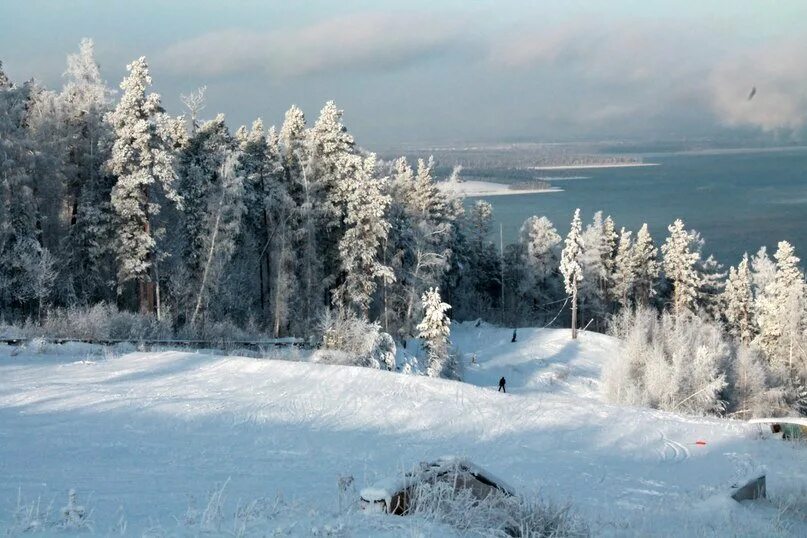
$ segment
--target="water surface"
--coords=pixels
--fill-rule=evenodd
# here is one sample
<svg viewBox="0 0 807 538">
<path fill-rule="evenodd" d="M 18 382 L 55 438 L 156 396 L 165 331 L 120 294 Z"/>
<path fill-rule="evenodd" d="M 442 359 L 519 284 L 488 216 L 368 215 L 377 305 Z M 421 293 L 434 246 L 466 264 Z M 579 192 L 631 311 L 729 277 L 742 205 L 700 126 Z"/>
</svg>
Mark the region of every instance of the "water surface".
<svg viewBox="0 0 807 538">
<path fill-rule="evenodd" d="M 566 176 L 570 179 L 552 180 L 553 184 L 562 188 L 564 192 L 490 197 L 496 220 L 496 232 L 501 221 L 506 242 L 515 240 L 522 222 L 532 215 L 546 215 L 564 236 L 568 231 L 570 218 L 575 208 L 581 208 L 585 221 L 590 221 L 594 212 L 600 209 L 614 218 L 618 228 L 623 226 L 635 231 L 646 221 L 658 246 L 664 240 L 667 225 L 677 218 L 683 218 L 688 228 L 699 230 L 706 241 L 704 252 L 713 254 L 723 263 L 735 265 L 745 251 L 754 252 L 764 245 L 773 253 L 779 240 L 787 240 L 793 243 L 801 259 L 807 259 L 807 149 L 710 155 L 688 154 L 644 156 L 646 161 L 660 163 L 653 167 L 596 169 L 536 172 L 537 177 Z M 469 198 L 467 204 L 477 199 Z"/>
</svg>

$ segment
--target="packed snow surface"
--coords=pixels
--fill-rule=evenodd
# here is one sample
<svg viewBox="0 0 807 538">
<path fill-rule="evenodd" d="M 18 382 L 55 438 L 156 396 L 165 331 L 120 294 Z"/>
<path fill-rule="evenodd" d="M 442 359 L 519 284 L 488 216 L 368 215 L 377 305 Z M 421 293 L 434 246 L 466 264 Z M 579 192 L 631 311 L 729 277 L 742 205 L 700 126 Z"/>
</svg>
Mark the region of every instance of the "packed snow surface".
<svg viewBox="0 0 807 538">
<path fill-rule="evenodd" d="M 124 522 L 127 535 L 195 535 L 201 532 L 245 534 L 386 536 L 451 534 L 451 529 L 419 519 L 355 513 L 358 490 L 387 477 L 394 479 L 420 461 L 432 461 L 448 453 L 466 458 L 507 481 L 518 493 L 570 504 L 597 535 L 806 535 L 807 523 L 783 508 L 780 500 L 807 494 L 807 447 L 772 439 L 758 440 L 757 427 L 743 422 L 689 416 L 606 404 L 599 395 L 602 365 L 620 355 L 616 340 L 589 332 L 572 342 L 567 330 L 518 329 L 517 342 L 511 344 L 512 330 L 468 323 L 452 325 L 452 341 L 461 354 L 466 383 L 359 368 L 309 363 L 305 354 L 296 355 L 297 362 L 177 351 L 114 353 L 87 345 L 69 344 L 34 350 L 0 346 L 0 528 L 22 533 L 26 510 L 39 497 L 42 506 L 63 507 L 72 488 L 97 534 L 119 533 Z M 729 498 L 731 485 L 760 471 L 766 472 L 770 501 L 740 504 Z M 506 377 L 507 394 L 497 392 L 498 379 Z M 54 508 L 49 518 L 59 521 L 59 510 Z"/>
</svg>

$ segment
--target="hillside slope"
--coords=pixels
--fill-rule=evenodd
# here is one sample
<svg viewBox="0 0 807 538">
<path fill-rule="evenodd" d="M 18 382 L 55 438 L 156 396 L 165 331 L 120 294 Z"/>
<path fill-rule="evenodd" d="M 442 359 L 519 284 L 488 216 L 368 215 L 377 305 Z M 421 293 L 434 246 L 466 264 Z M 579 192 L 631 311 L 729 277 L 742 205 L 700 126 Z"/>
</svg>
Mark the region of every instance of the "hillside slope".
<svg viewBox="0 0 807 538">
<path fill-rule="evenodd" d="M 466 456 L 524 492 L 571 504 L 599 535 L 680 535 L 682 531 L 797 535 L 807 530 L 807 523 L 793 516 L 776 522 L 777 503 L 742 506 L 727 498 L 731 483 L 757 469 L 766 468 L 770 496 L 775 499 L 803 493 L 807 477 L 807 452 L 784 442 L 754 439 L 754 428 L 740 422 L 683 416 L 651 410 L 608 405 L 598 396 L 601 365 L 619 355 L 618 343 L 602 335 L 584 333 L 578 342 L 568 341 L 568 331 L 521 329 L 516 343 L 511 343 L 512 330 L 462 324 L 453 326 L 453 341 L 462 353 L 467 384 L 358 368 L 172 351 L 128 354 L 106 358 L 92 347 L 69 345 L 37 355 L 0 347 L 0 521 L 13 528 L 13 511 L 19 494 L 29 500 L 39 496 L 61 508 L 69 488 L 89 496 L 96 532 L 106 534 L 124 513 L 130 534 L 192 532 L 187 507 L 203 510 L 208 491 L 226 482 L 225 515 L 255 499 L 282 494 L 283 508 L 263 508 L 262 523 L 268 531 L 304 535 L 328 525 L 349 535 L 397 535 L 418 529 L 428 535 L 449 531 L 405 518 L 339 515 L 336 483 L 339 476 L 354 475 L 358 487 L 412 466 L 416 462 L 449 454 Z M 503 374 L 508 380 L 508 394 L 496 393 L 496 382 Z M 227 514 L 222 529 L 239 523 Z M 475 353 L 477 365 L 467 363 Z"/>
</svg>

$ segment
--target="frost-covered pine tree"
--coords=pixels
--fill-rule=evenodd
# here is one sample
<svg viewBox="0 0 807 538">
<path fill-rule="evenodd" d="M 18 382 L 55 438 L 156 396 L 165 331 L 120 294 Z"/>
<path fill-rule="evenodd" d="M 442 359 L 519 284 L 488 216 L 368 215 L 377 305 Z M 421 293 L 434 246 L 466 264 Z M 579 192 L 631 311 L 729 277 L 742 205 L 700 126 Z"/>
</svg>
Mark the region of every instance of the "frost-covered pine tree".
<svg viewBox="0 0 807 538">
<path fill-rule="evenodd" d="M 155 293 L 154 280 L 151 274 L 155 255 L 156 239 L 152 219 L 160 210 L 156 190 L 159 186 L 166 198 L 178 204 L 181 199 L 174 187 L 173 137 L 175 125 L 163 112 L 159 95 L 147 92 L 151 79 L 145 57 L 141 57 L 127 66 L 128 75 L 121 83 L 122 96 L 116 108 L 105 116 L 115 132 L 115 140 L 106 168 L 117 179 L 111 195 L 112 205 L 116 213 L 118 273 L 119 286 L 130 281 L 138 282 L 138 301 L 141 314 L 155 311 Z"/>
<path fill-rule="evenodd" d="M 11 87 L 12 85 L 10 80 L 5 73 L 2 65 L 2 61 L 0 61 L 0 90 L 7 89 Z"/>
<path fill-rule="evenodd" d="M 725 306 L 723 293 L 726 285 L 726 277 L 727 273 L 723 270 L 723 265 L 718 262 L 711 254 L 710 256 L 701 262 L 698 269 L 701 279 L 701 283 L 698 292 L 698 305 L 712 320 L 720 320 L 723 316 L 725 310 Z"/>
<path fill-rule="evenodd" d="M 337 108 L 333 101 L 328 101 L 322 109 L 308 136 L 308 167 L 306 171 L 306 181 L 310 182 L 314 191 L 321 194 L 312 201 L 319 213 L 320 221 L 318 226 L 317 255 L 322 258 L 325 276 L 323 282 L 330 291 L 341 284 L 340 275 L 338 244 L 345 231 L 344 217 L 352 177 L 358 173 L 356 167 L 362 162 L 352 157 L 356 154 L 355 141 L 342 122 L 343 111 Z"/>
<path fill-rule="evenodd" d="M 487 201 L 479 200 L 472 205 L 465 214 L 465 218 L 459 224 L 461 239 L 455 242 L 452 248 L 452 256 L 456 264 L 462 264 L 462 271 L 452 273 L 447 280 L 447 289 L 451 294 L 452 300 L 456 306 L 454 315 L 478 316 L 487 311 L 495 304 L 501 309 L 502 289 L 502 268 L 499 250 L 490 239 L 493 220 L 493 208 Z M 495 297 L 498 301 L 491 301 Z"/>
<path fill-rule="evenodd" d="M 276 180 L 269 183 L 264 196 L 264 205 L 270 232 L 268 248 L 271 252 L 270 281 L 270 299 L 273 335 L 279 338 L 283 327 L 290 325 L 294 297 L 299 291 L 295 268 L 295 238 L 298 231 L 299 206 L 293 196 L 298 184 L 286 170 L 286 166 L 292 166 L 294 161 L 282 158 L 284 147 L 280 142 L 280 138 L 273 127 L 269 131 L 266 142 L 270 165 L 276 172 L 273 176 Z M 302 163 L 302 154 L 293 173 L 298 174 Z M 290 157 L 287 150 L 285 156 Z"/>
<path fill-rule="evenodd" d="M 658 250 L 654 245 L 646 223 L 642 225 L 636 236 L 635 243 L 633 249 L 633 264 L 635 272 L 635 292 L 634 299 L 637 304 L 645 305 L 649 304 L 651 298 L 655 296 L 660 269 L 660 265 L 658 261 Z"/>
<path fill-rule="evenodd" d="M 184 267 L 185 305 L 188 310 L 187 317 L 191 324 L 195 323 L 217 289 L 218 277 L 235 249 L 235 241 L 240 229 L 241 217 L 244 212 L 243 181 L 234 171 L 234 142 L 226 126 L 223 115 L 218 115 L 215 119 L 202 124 L 190 138 L 177 159 L 178 185 L 183 197 L 183 209 L 181 213 L 181 225 L 183 238 L 182 263 Z"/>
<path fill-rule="evenodd" d="M 787 367 L 789 374 L 805 360 L 805 353 L 801 348 L 800 341 L 804 338 L 805 320 L 805 282 L 793 247 L 788 241 L 783 241 L 778 244 L 778 249 L 774 256 L 776 263 L 775 279 L 758 295 L 756 303 L 759 334 L 756 340 L 757 344 L 771 363 L 777 367 Z"/>
<path fill-rule="evenodd" d="M 566 293 L 571 296 L 572 318 L 572 338 L 577 339 L 577 329 L 578 289 L 583 278 L 583 269 L 581 265 L 581 257 L 585 247 L 582 237 L 581 230 L 582 227 L 579 208 L 575 210 L 571 225 L 571 229 L 565 240 L 565 245 L 561 255 L 560 271 L 563 276 Z"/>
<path fill-rule="evenodd" d="M 69 213 L 68 229 L 60 244 L 60 275 L 58 282 L 65 300 L 85 303 L 114 299 L 114 289 L 108 284 L 114 279 L 114 270 L 110 271 L 114 261 L 114 213 L 110 201 L 114 178 L 104 170 L 103 164 L 108 159 L 112 141 L 111 128 L 103 119 L 111 105 L 111 92 L 102 78 L 99 67 L 94 57 L 93 40 L 83 39 L 78 52 L 68 55 L 65 85 L 59 97 L 59 117 L 66 136 L 65 190 L 64 194 Z"/>
<path fill-rule="evenodd" d="M 406 334 L 412 333 L 418 298 L 430 287 L 438 286 L 451 265 L 453 251 L 452 244 L 455 237 L 455 229 L 456 215 L 450 211 L 450 203 L 446 196 L 436 185 L 432 174 L 434 164 L 432 159 L 425 161 L 420 159 L 414 178 L 406 170 L 403 177 L 412 177 L 410 195 L 405 201 L 405 210 L 411 223 L 412 235 L 408 238 L 410 260 L 407 272 L 407 296 L 401 330 Z"/>
<path fill-rule="evenodd" d="M 615 260 L 617 252 L 619 236 L 616 230 L 616 224 L 609 214 L 603 222 L 601 248 L 602 264 L 604 269 L 605 275 L 602 280 L 601 284 L 604 298 L 609 302 L 613 303 L 614 295 L 610 288 L 612 283 L 612 277 L 615 267 Z"/>
<path fill-rule="evenodd" d="M 745 253 L 737 268 L 731 266 L 723 295 L 723 301 L 725 305 L 725 315 L 729 332 L 737 337 L 745 345 L 749 345 L 755 334 L 754 301 L 751 270 L 750 272 L 748 253 Z"/>
<path fill-rule="evenodd" d="M 586 323 L 585 317 L 601 320 L 607 311 L 605 307 L 607 282 L 609 276 L 606 261 L 610 266 L 611 253 L 608 249 L 610 248 L 610 241 L 605 237 L 602 211 L 596 211 L 591 222 L 581 234 L 583 247 L 581 252 L 580 263 L 582 270 L 582 279 L 578 291 L 582 321 L 582 323 Z"/>
<path fill-rule="evenodd" d="M 0 185 L 0 304 L 5 307 L 25 305 L 31 298 L 26 292 L 29 281 L 33 278 L 31 271 L 36 265 L 23 261 L 39 259 L 42 249 L 37 230 L 37 205 L 33 170 L 38 149 L 27 132 L 28 113 L 32 105 L 32 85 L 27 83 L 19 87 L 12 85 L 6 78 L 0 91 L 0 170 L 2 174 Z"/>
<path fill-rule="evenodd" d="M 442 301 L 438 288 L 431 288 L 423 294 L 421 300 L 424 312 L 423 320 L 416 326 L 420 337 L 423 341 L 423 345 L 428 354 L 428 361 L 427 374 L 432 377 L 450 377 L 454 376 L 449 349 L 450 321 L 447 312 L 452 306 Z"/>
<path fill-rule="evenodd" d="M 434 222 L 440 219 L 445 215 L 447 203 L 445 196 L 440 190 L 434 180 L 434 160 L 431 156 L 427 161 L 419 158 L 416 173 L 414 178 L 411 196 L 410 206 L 414 212 L 419 214 L 420 217 Z"/>
<path fill-rule="evenodd" d="M 344 190 L 347 197 L 345 221 L 347 228 L 339 243 L 340 264 L 343 275 L 342 283 L 333 292 L 333 302 L 341 311 L 350 306 L 367 319 L 369 313 L 369 308 L 379 279 L 390 283 L 395 279 L 391 269 L 379 260 L 382 245 L 386 239 L 389 225 L 385 218 L 385 213 L 390 201 L 389 197 L 382 192 L 383 184 L 388 179 L 375 177 L 376 157 L 372 154 L 366 158 L 352 156 L 359 161 L 353 166 L 357 173 L 348 180 L 352 183 Z"/>
<path fill-rule="evenodd" d="M 637 278 L 634 251 L 634 247 L 632 241 L 632 232 L 627 230 L 623 227 L 620 233 L 618 242 L 617 251 L 614 262 L 614 269 L 611 275 L 611 294 L 615 301 L 623 308 L 630 305 L 633 296 Z"/>
<path fill-rule="evenodd" d="M 550 283 L 557 268 L 557 246 L 561 243 L 561 238 L 549 218 L 533 216 L 527 219 L 523 224 L 520 230 L 519 239 L 523 249 L 524 278 L 519 284 L 519 292 L 524 296 L 530 298 L 539 303 L 547 301 L 552 291 Z"/>
<path fill-rule="evenodd" d="M 680 315 L 687 311 L 694 311 L 697 303 L 699 289 L 701 285 L 701 276 L 698 270 L 698 263 L 700 259 L 700 254 L 697 250 L 693 250 L 693 244 L 696 240 L 696 235 L 686 230 L 682 219 L 678 219 L 668 227 L 670 234 L 662 247 L 663 257 L 663 265 L 666 278 L 670 281 L 673 287 L 673 311 L 676 315 Z"/>
</svg>

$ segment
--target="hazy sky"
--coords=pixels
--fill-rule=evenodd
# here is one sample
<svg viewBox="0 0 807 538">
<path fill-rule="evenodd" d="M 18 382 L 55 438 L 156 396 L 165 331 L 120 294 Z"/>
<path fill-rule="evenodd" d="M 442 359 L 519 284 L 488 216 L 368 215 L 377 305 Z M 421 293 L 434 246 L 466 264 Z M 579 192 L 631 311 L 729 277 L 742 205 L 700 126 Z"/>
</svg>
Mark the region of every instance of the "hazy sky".
<svg viewBox="0 0 807 538">
<path fill-rule="evenodd" d="M 116 88 L 129 61 L 144 54 L 150 61 L 155 87 L 171 113 L 182 112 L 178 96 L 206 84 L 209 104 L 203 115 L 224 112 L 233 126 L 262 117 L 267 124 L 279 123 L 286 108 L 296 102 L 312 122 L 325 100 L 334 99 L 345 112 L 345 122 L 363 145 L 370 147 L 394 143 L 439 143 L 457 141 L 595 139 L 614 137 L 678 138 L 763 132 L 782 138 L 804 137 L 807 120 L 807 0 L 549 1 L 325 1 L 181 0 L 161 1 L 1 0 L 0 5 L 0 58 L 13 81 L 36 77 L 51 87 L 60 85 L 66 54 L 76 49 L 81 37 L 93 37 L 106 80 Z M 758 94 L 749 102 L 747 96 L 754 85 Z"/>
</svg>

